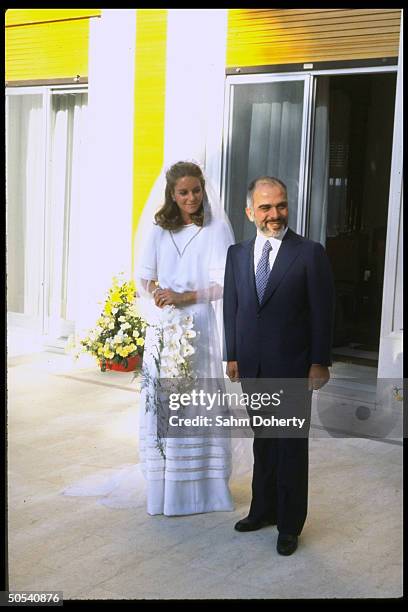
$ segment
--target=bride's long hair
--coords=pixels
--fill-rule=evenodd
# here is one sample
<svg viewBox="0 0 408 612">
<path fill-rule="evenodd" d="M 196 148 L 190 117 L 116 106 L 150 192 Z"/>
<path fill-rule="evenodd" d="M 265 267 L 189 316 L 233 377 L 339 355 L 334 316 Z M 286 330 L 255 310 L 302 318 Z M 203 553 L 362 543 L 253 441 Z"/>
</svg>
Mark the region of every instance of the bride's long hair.
<svg viewBox="0 0 408 612">
<path fill-rule="evenodd" d="M 185 162 L 181 161 L 174 164 L 167 170 L 166 174 L 165 201 L 163 205 L 157 212 L 154 217 L 155 223 L 164 229 L 171 230 L 176 230 L 182 227 L 184 224 L 179 207 L 173 198 L 174 189 L 178 180 L 185 177 L 194 177 L 199 179 L 203 192 L 203 200 L 200 207 L 196 213 L 191 214 L 191 221 L 196 225 L 202 227 L 204 223 L 204 202 L 207 197 L 205 189 L 205 180 L 200 167 L 192 162 Z"/>
</svg>

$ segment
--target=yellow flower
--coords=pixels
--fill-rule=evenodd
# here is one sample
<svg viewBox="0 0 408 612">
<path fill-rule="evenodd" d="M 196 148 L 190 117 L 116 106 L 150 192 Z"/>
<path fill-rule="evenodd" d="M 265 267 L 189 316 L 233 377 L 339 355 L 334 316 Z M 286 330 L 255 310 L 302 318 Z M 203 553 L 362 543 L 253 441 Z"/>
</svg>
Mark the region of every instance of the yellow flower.
<svg viewBox="0 0 408 612">
<path fill-rule="evenodd" d="M 137 353 L 139 347 L 143 347 L 146 324 L 141 318 L 135 303 L 135 291 L 136 287 L 134 281 L 124 281 L 123 272 L 119 276 L 114 276 L 101 313 L 94 328 L 88 332 L 88 336 L 80 341 L 84 351 L 89 352 L 99 358 L 113 359 L 116 355 L 125 358 L 131 354 Z M 119 331 L 113 331 L 119 326 Z"/>
<path fill-rule="evenodd" d="M 133 281 L 132 281 L 127 285 L 126 290 L 126 298 L 128 302 L 132 302 L 134 300 L 135 294 L 135 285 Z"/>
</svg>

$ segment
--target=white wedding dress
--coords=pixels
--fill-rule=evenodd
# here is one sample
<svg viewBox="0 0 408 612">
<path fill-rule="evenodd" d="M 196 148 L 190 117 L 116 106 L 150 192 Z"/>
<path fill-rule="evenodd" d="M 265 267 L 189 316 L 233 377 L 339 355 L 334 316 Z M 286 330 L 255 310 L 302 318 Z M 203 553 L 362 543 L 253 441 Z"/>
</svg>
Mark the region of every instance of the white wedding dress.
<svg viewBox="0 0 408 612">
<path fill-rule="evenodd" d="M 157 447 L 157 421 L 153 409 L 145 410 L 146 392 L 142 392 L 140 410 L 140 457 L 147 484 L 147 510 L 149 514 L 181 515 L 215 511 L 230 511 L 234 509 L 228 483 L 231 472 L 231 447 L 229 438 L 212 436 L 183 438 L 175 437 L 165 439 L 165 459 Z M 150 239 L 144 249 L 139 274 L 142 278 L 158 280 L 160 287 L 172 289 L 177 292 L 194 291 L 200 290 L 201 271 L 203 266 L 208 266 L 210 283 L 216 283 L 223 268 L 217 269 L 218 253 L 212 251 L 208 262 L 207 255 L 210 248 L 208 230 L 205 225 L 201 228 L 191 224 L 173 232 L 157 226 L 152 227 Z M 222 383 L 223 377 L 220 344 L 213 302 L 206 301 L 193 304 L 182 308 L 183 313 L 192 315 L 194 328 L 197 334 L 192 361 L 193 370 L 198 377 Z M 157 376 L 156 366 L 153 358 L 157 351 L 157 341 L 155 330 L 150 326 L 146 337 L 144 365 L 151 377 Z M 215 242 L 225 250 L 228 228 L 219 221 L 216 230 L 218 240 L 211 235 L 212 246 Z M 147 305 L 149 319 L 158 321 L 166 314 L 150 299 Z"/>
<path fill-rule="evenodd" d="M 215 511 L 232 511 L 234 507 L 228 483 L 232 473 L 231 440 L 227 437 L 214 437 L 168 438 L 165 442 L 165 459 L 157 448 L 157 429 L 156 416 L 151 409 L 146 411 L 146 389 L 140 393 L 139 416 L 139 463 L 101 472 L 83 479 L 64 489 L 63 494 L 73 496 L 97 496 L 97 503 L 114 508 L 122 508 L 146 506 L 148 514 L 183 515 Z M 148 279 L 157 279 L 161 287 L 179 292 L 201 290 L 203 283 L 223 283 L 224 265 L 227 247 L 231 242 L 228 226 L 218 219 L 211 227 L 211 234 L 206 226 L 200 228 L 192 224 L 173 232 L 152 225 L 149 238 L 144 245 L 139 275 Z M 182 309 L 193 316 L 194 330 L 199 333 L 194 345 L 196 351 L 192 363 L 198 375 L 222 386 L 223 374 L 219 335 L 222 325 L 221 300 L 197 303 Z M 234 439 L 234 466 L 233 477 L 248 476 L 252 469 L 251 439 Z M 147 328 L 143 365 L 152 378 L 157 375 L 154 357 L 158 338 L 153 327 Z M 151 324 L 160 322 L 163 311 L 155 306 L 152 298 L 139 300 L 141 313 Z M 202 274 L 203 265 L 209 273 Z"/>
</svg>

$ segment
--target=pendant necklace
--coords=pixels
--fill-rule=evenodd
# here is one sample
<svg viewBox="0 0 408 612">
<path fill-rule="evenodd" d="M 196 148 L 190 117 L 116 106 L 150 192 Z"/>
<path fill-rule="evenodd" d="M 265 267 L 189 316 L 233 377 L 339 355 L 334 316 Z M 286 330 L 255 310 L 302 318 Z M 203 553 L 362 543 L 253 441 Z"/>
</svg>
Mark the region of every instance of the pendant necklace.
<svg viewBox="0 0 408 612">
<path fill-rule="evenodd" d="M 172 230 L 169 230 L 172 241 L 175 247 L 180 258 L 182 257 L 185 251 L 188 246 L 192 241 L 200 232 L 203 228 L 201 226 L 198 230 L 188 241 L 181 252 L 180 251 L 174 239 L 173 233 Z"/>
</svg>

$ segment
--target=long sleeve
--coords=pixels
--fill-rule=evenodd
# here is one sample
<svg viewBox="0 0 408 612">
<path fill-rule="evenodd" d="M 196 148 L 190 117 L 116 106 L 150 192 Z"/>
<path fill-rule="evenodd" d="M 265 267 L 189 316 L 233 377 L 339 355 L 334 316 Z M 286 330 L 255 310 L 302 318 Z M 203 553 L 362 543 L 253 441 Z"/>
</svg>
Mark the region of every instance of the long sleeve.
<svg viewBox="0 0 408 612">
<path fill-rule="evenodd" d="M 333 336 L 334 314 L 334 285 L 332 272 L 329 260 L 325 250 L 320 243 L 315 243 L 308 268 L 308 274 L 307 278 L 309 303 L 311 320 L 311 363 L 327 366 L 331 366 L 331 353 Z"/>
<path fill-rule="evenodd" d="M 228 361 L 236 361 L 236 336 L 235 329 L 236 325 L 237 301 L 237 293 L 230 247 L 228 250 L 225 269 L 224 286 L 224 298 L 223 303 L 226 355 L 223 357 Z"/>
</svg>

